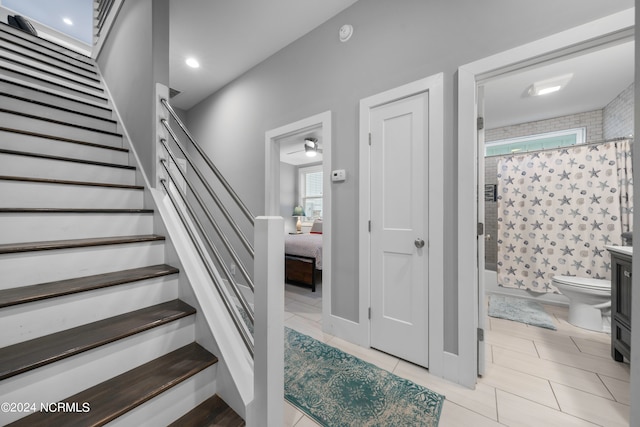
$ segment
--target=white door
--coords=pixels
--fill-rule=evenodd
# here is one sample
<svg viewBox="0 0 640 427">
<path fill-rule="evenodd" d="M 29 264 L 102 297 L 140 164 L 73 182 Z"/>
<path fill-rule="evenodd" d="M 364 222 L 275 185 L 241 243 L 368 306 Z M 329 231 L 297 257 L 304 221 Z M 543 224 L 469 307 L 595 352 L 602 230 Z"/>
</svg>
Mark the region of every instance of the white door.
<svg viewBox="0 0 640 427">
<path fill-rule="evenodd" d="M 371 150 L 370 154 L 371 188 L 370 200 L 371 222 L 371 311 L 370 338 L 371 346 L 422 366 L 428 366 L 428 187 L 427 179 L 428 151 L 428 93 L 426 92 L 370 109 Z"/>
</svg>

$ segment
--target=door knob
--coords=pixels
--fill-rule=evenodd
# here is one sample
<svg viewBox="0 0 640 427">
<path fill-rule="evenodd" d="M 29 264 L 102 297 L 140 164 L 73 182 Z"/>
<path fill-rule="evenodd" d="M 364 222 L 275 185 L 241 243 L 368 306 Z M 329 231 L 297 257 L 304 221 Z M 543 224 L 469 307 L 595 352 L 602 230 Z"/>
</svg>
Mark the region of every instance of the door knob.
<svg viewBox="0 0 640 427">
<path fill-rule="evenodd" d="M 425 243 L 423 239 L 422 239 L 419 238 L 415 240 L 414 243 L 416 247 L 417 248 L 419 249 L 424 247 Z"/>
</svg>

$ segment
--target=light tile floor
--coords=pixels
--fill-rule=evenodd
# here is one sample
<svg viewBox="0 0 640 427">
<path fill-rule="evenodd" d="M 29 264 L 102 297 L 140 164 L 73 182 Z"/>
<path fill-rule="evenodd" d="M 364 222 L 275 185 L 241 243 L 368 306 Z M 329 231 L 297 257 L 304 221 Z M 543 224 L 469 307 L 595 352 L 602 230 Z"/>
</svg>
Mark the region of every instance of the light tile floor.
<svg viewBox="0 0 640 427">
<path fill-rule="evenodd" d="M 547 312 L 553 316 L 558 330 L 554 331 L 496 318 L 488 318 L 485 335 L 487 364 L 485 375 L 479 379 L 474 391 L 434 376 L 425 369 L 373 349 L 363 348 L 323 332 L 321 323 L 322 287 L 314 294 L 307 288 L 286 285 L 285 306 L 285 325 L 358 357 L 446 396 L 440 420 L 440 427 L 459 426 L 532 426 L 629 426 L 629 364 L 616 362 L 610 357 L 609 335 L 576 328 L 567 322 L 568 312 L 567 307 L 545 306 Z M 315 422 L 285 401 L 285 427 L 318 426 Z"/>
</svg>

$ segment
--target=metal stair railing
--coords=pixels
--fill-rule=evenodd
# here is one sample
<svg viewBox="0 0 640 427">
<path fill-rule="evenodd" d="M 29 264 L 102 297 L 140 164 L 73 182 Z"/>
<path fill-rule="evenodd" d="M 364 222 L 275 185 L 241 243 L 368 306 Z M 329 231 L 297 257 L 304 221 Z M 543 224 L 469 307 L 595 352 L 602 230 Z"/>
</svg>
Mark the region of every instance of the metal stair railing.
<svg viewBox="0 0 640 427">
<path fill-rule="evenodd" d="M 235 207 L 247 220 L 248 225 L 253 228 L 255 223 L 253 215 L 197 142 L 165 98 L 161 98 L 160 103 L 180 129 L 197 156 L 195 159 L 173 129 L 168 119 L 161 118 L 160 123 L 170 137 L 170 141 L 161 137 L 160 145 L 168 157 L 160 156 L 159 165 L 163 174 L 159 181 L 172 203 L 211 279 L 234 323 L 250 355 L 254 357 L 254 341 L 252 332 L 254 327 L 254 310 L 239 287 L 225 257 L 229 258 L 238 269 L 246 287 L 253 293 L 255 289 L 254 281 L 244 261 L 223 229 L 230 228 L 244 249 L 248 258 L 253 262 L 254 256 L 254 247 L 207 178 L 207 174 L 214 176 L 225 191 L 227 197 L 235 203 Z M 186 173 L 180 165 L 172 145 L 178 148 L 192 174 Z M 227 283 L 221 283 L 220 278 L 215 272 L 220 271 Z M 218 218 L 212 211 L 211 207 L 217 208 Z M 205 190 L 200 192 L 196 187 L 196 183 Z M 197 164 L 204 164 L 204 172 Z M 220 219 L 224 219 L 224 224 L 220 224 Z M 210 234 L 208 227 L 215 232 Z M 199 213 L 194 207 L 199 207 Z"/>
</svg>

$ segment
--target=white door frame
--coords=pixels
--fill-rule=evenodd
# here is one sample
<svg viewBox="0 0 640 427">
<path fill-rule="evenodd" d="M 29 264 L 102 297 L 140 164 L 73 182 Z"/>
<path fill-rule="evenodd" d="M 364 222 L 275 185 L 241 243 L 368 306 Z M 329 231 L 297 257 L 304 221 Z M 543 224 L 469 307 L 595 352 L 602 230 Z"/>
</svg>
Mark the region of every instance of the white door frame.
<svg viewBox="0 0 640 427">
<path fill-rule="evenodd" d="M 522 69 L 532 65 L 607 44 L 628 39 L 633 36 L 634 20 L 634 9 L 628 9 L 507 51 L 461 66 L 458 70 L 458 248 L 458 278 L 459 288 L 458 311 L 459 348 L 458 369 L 458 378 L 449 378 L 471 388 L 475 387 L 477 372 L 478 282 L 477 273 L 485 269 L 478 264 L 476 237 L 477 215 L 477 131 L 476 127 L 477 107 L 477 82 Z M 468 267 L 475 264 L 475 270 Z"/>
<path fill-rule="evenodd" d="M 320 127 L 323 155 L 323 257 L 322 296 L 323 327 L 330 324 L 331 302 L 331 284 L 332 280 L 331 269 L 331 219 L 332 215 L 331 192 L 331 153 L 332 139 L 331 110 L 265 132 L 265 216 L 281 216 L 280 207 L 280 154 L 279 139 L 310 128 Z"/>
<path fill-rule="evenodd" d="M 370 121 L 370 111 L 375 107 L 423 92 L 429 92 L 428 111 L 428 214 L 429 258 L 428 281 L 428 307 L 429 371 L 435 375 L 444 376 L 444 331 L 442 326 L 444 321 L 444 261 L 443 257 L 444 239 L 443 227 L 444 217 L 443 201 L 444 197 L 444 122 L 443 73 L 434 75 L 360 100 L 359 163 L 359 304 L 358 344 L 370 347 L 370 322 L 368 314 L 370 303 L 370 236 L 368 228 L 370 216 L 370 194 L 371 190 L 369 137 Z"/>
</svg>

